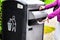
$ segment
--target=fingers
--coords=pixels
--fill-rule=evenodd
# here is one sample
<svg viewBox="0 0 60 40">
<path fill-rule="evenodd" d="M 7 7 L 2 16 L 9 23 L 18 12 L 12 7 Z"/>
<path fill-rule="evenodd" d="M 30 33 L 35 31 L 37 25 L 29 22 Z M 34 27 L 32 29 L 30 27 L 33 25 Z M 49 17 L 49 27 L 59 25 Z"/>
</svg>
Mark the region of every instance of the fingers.
<svg viewBox="0 0 60 40">
<path fill-rule="evenodd" d="M 39 9 L 40 11 L 44 9 L 45 7 L 44 6 L 40 6 Z"/>
<path fill-rule="evenodd" d="M 44 9 L 40 6 L 39 10 L 40 10 Z"/>
<path fill-rule="evenodd" d="M 45 20 L 41 21 L 43 22 L 47 21 Z"/>
<path fill-rule="evenodd" d="M 49 23 L 49 19 L 47 19 L 48 24 Z"/>
<path fill-rule="evenodd" d="M 42 7 L 40 6 L 39 10 L 42 10 Z"/>
<path fill-rule="evenodd" d="M 46 19 L 41 22 L 43 22 L 47 21 L 49 24 L 49 19 Z"/>
</svg>

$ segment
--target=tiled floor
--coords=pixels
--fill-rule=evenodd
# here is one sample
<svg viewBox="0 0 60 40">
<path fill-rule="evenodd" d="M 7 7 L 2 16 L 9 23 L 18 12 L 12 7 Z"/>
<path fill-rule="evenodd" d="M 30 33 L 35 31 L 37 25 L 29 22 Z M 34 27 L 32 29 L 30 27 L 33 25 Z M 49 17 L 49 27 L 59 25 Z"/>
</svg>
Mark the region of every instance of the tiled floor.
<svg viewBox="0 0 60 40">
<path fill-rule="evenodd" d="M 50 33 L 44 35 L 44 40 L 55 40 L 54 36 L 54 32 Z"/>
</svg>

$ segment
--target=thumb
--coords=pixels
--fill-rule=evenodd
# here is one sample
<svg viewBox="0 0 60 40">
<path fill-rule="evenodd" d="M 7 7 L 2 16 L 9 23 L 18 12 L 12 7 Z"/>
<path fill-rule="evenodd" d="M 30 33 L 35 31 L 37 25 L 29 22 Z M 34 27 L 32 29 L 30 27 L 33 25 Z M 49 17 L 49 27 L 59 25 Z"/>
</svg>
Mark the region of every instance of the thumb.
<svg viewBox="0 0 60 40">
<path fill-rule="evenodd" d="M 49 19 L 47 19 L 48 24 L 49 23 Z"/>
</svg>

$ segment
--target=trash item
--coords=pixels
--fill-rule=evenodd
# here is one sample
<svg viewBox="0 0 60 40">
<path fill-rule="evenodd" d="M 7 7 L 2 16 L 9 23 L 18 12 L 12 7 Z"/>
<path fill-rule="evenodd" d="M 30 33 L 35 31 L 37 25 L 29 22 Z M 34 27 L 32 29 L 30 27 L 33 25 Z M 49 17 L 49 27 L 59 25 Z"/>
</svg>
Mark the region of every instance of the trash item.
<svg viewBox="0 0 60 40">
<path fill-rule="evenodd" d="M 46 26 L 44 26 L 44 34 L 50 33 L 54 31 L 56 29 L 54 27 Z"/>
</svg>

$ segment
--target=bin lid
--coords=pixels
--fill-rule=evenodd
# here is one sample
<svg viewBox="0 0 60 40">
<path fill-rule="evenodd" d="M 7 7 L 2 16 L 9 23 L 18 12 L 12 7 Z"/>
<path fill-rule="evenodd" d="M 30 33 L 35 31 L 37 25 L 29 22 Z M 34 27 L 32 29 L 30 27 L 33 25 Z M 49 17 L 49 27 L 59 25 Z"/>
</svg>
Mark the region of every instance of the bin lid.
<svg viewBox="0 0 60 40">
<path fill-rule="evenodd" d="M 40 19 L 46 17 L 47 17 L 48 14 L 44 11 L 33 11 L 27 15 L 30 16 L 28 18 L 29 20 L 34 19 Z"/>
<path fill-rule="evenodd" d="M 43 4 L 45 3 L 39 0 L 15 0 L 18 1 L 24 4 Z"/>
</svg>

